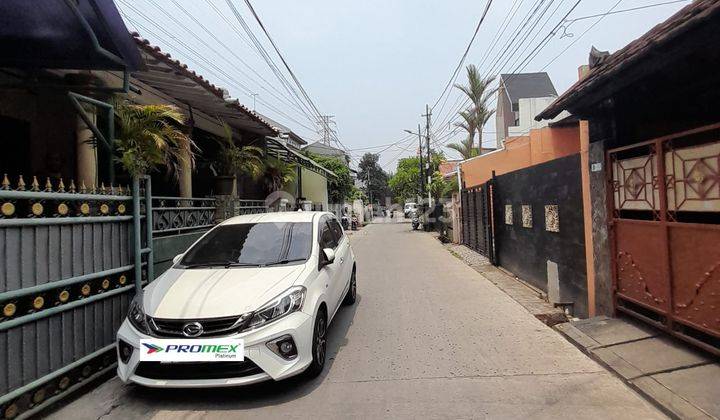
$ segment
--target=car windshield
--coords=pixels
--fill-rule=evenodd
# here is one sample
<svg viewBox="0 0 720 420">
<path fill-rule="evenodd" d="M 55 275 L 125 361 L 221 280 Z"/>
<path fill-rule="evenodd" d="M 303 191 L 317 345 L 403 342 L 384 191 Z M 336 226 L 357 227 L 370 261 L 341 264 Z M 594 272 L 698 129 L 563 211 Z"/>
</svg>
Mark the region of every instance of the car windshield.
<svg viewBox="0 0 720 420">
<path fill-rule="evenodd" d="M 211 231 L 190 249 L 186 253 L 179 264 L 185 268 L 216 266 L 261 266 L 287 264 L 306 261 L 310 254 L 312 246 L 312 223 L 250 223 L 221 225 Z"/>
</svg>

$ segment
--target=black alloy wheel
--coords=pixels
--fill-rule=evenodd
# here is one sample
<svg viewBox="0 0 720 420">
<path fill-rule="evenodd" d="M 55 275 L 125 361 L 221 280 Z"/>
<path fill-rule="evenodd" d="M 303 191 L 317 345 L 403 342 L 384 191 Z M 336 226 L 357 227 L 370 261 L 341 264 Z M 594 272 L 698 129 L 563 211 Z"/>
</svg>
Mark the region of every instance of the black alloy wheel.
<svg viewBox="0 0 720 420">
<path fill-rule="evenodd" d="M 343 301 L 343 305 L 351 305 L 355 303 L 356 299 L 356 270 L 354 266 L 351 277 L 350 285 L 346 294 Z"/>
<path fill-rule="evenodd" d="M 327 342 L 327 322 L 324 310 L 319 311 L 315 321 L 312 344 L 312 351 L 313 359 L 306 371 L 306 374 L 311 378 L 317 377 L 323 370 L 326 358 Z"/>
</svg>

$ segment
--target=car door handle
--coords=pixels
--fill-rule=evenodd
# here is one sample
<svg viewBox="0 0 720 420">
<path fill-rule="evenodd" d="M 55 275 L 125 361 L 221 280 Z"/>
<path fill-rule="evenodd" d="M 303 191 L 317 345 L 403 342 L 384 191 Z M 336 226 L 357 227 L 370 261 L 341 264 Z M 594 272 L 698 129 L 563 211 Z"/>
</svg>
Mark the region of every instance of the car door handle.
<svg viewBox="0 0 720 420">
<path fill-rule="evenodd" d="M 340 259 L 340 260 L 341 265 L 344 261 L 344 259 L 342 256 Z"/>
</svg>

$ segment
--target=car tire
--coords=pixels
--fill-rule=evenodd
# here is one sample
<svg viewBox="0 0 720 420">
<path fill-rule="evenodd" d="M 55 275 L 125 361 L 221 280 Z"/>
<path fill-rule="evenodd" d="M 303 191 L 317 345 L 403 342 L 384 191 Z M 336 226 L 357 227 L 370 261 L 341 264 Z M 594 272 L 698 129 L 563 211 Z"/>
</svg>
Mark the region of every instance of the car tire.
<svg viewBox="0 0 720 420">
<path fill-rule="evenodd" d="M 312 345 L 312 354 L 313 358 L 305 373 L 308 378 L 314 378 L 320 375 L 324 368 L 327 350 L 327 317 L 324 308 L 321 308 L 318 312 L 314 323 Z"/>
<path fill-rule="evenodd" d="M 342 303 L 344 305 L 351 305 L 355 303 L 356 299 L 356 268 L 354 267 L 351 275 L 350 284 Z"/>
</svg>

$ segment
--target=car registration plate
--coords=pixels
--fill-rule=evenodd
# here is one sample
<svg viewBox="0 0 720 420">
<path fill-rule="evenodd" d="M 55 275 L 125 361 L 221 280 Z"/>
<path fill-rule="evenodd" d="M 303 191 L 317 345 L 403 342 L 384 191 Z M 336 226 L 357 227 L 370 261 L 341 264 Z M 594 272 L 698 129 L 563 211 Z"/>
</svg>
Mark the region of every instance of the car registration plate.
<svg viewBox="0 0 720 420">
<path fill-rule="evenodd" d="M 241 339 L 142 339 L 140 342 L 140 361 L 173 362 L 187 362 L 244 361 L 244 341 Z"/>
</svg>

